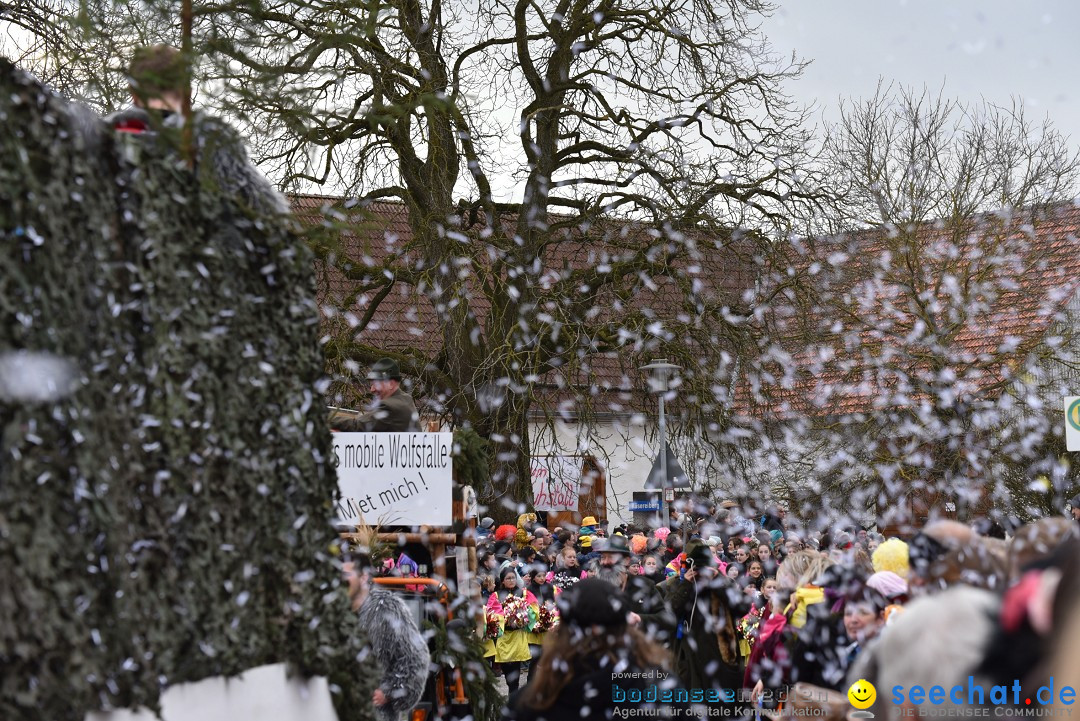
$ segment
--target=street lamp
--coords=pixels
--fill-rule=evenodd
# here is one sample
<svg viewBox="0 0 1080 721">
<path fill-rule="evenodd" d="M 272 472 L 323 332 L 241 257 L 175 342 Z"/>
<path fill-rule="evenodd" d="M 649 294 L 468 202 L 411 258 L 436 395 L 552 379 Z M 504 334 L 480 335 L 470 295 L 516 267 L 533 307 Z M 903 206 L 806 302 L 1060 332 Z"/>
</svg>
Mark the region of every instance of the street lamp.
<svg viewBox="0 0 1080 721">
<path fill-rule="evenodd" d="M 648 381 L 651 392 L 659 395 L 660 468 L 662 477 L 661 502 L 663 527 L 670 527 L 670 513 L 666 497 L 669 482 L 667 464 L 667 448 L 665 406 L 665 397 L 670 388 L 670 381 L 676 371 L 680 370 L 679 366 L 667 362 L 667 358 L 662 358 L 640 368 L 639 370 L 648 372 Z"/>
</svg>

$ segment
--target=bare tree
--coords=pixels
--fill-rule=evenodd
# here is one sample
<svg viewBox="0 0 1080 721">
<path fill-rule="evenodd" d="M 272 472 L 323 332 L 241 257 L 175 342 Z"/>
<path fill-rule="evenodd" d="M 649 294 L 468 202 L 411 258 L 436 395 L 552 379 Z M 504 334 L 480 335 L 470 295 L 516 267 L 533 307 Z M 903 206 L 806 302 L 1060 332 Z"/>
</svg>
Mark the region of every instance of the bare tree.
<svg viewBox="0 0 1080 721">
<path fill-rule="evenodd" d="M 1066 263 L 1077 252 L 1071 234 L 1080 218 L 1071 202 L 1080 168 L 1077 153 L 1049 122 L 1031 123 L 1020 105 L 968 107 L 930 94 L 881 87 L 873 99 L 846 104 L 826 143 L 825 160 L 846 205 L 836 224 L 850 231 L 809 241 L 795 263 L 814 272 L 808 312 L 783 321 L 804 344 L 793 356 L 801 371 L 798 434 L 816 440 L 802 444 L 815 458 L 802 488 L 815 503 L 824 495 L 842 499 L 853 513 L 904 520 L 927 513 L 930 506 L 955 510 L 960 516 L 987 512 L 992 504 L 1009 509 L 1016 500 L 1004 478 L 1061 477 L 1046 408 L 1056 408 L 1074 364 L 1077 338 L 1067 304 L 1078 288 Z"/>
<path fill-rule="evenodd" d="M 807 167 L 802 113 L 785 98 L 781 84 L 797 76 L 802 66 L 773 58 L 754 22 L 771 7 L 757 0 L 647 2 L 643 0 L 555 0 L 451 4 L 435 0 L 357 2 L 195 2 L 195 53 L 200 57 L 201 101 L 246 124 L 260 165 L 290 189 L 325 187 L 366 202 L 395 201 L 406 208 L 411 238 L 372 264 L 333 252 L 333 241 L 315 240 L 325 259 L 353 283 L 350 306 L 336 310 L 357 320 L 337 327 L 330 345 L 332 365 L 366 363 L 383 354 L 397 357 L 456 425 L 470 425 L 496 442 L 497 483 L 519 501 L 528 497 L 529 418 L 541 410 L 537 393 L 569 394 L 575 414 L 589 415 L 597 359 L 613 353 L 629 359 L 663 352 L 684 362 L 685 421 L 723 424 L 730 400 L 714 390 L 731 386 L 732 357 L 755 353 L 763 329 L 755 320 L 755 299 L 711 281 L 746 260 L 749 288 L 757 262 L 776 253 L 772 238 L 795 230 L 824 197 Z M 406 287 L 436 319 L 440 340 L 431 353 L 411 348 L 406 338 L 394 349 L 369 342 L 386 298 Z M 144 38 L 143 25 L 127 32 L 98 16 L 98 36 Z M 175 16 L 175 6 L 156 3 L 159 19 Z"/>
</svg>

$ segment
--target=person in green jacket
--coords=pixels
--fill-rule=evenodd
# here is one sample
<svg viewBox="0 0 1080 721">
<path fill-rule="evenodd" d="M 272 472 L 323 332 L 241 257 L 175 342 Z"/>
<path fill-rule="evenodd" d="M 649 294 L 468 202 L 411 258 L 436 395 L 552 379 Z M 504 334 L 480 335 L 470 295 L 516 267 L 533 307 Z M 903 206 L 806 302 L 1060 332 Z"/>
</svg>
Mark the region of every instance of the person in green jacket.
<svg viewBox="0 0 1080 721">
<path fill-rule="evenodd" d="M 393 432 L 411 432 L 419 430 L 419 417 L 413 398 L 401 389 L 401 373 L 397 362 L 387 357 L 376 362 L 372 367 L 367 377 L 370 382 L 374 400 L 373 405 L 365 412 L 356 417 L 341 421 L 336 424 L 336 429 L 340 431 Z"/>
</svg>

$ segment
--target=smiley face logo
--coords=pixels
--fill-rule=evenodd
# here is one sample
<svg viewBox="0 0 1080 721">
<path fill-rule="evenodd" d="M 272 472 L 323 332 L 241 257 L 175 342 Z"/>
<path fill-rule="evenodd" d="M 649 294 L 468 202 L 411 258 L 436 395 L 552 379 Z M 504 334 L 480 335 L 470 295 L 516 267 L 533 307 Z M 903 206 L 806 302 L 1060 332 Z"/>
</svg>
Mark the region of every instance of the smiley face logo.
<svg viewBox="0 0 1080 721">
<path fill-rule="evenodd" d="M 851 686 L 848 691 L 848 698 L 850 703 L 857 709 L 865 710 L 871 707 L 874 703 L 876 699 L 876 689 L 871 683 L 864 679 L 860 679 Z"/>
</svg>

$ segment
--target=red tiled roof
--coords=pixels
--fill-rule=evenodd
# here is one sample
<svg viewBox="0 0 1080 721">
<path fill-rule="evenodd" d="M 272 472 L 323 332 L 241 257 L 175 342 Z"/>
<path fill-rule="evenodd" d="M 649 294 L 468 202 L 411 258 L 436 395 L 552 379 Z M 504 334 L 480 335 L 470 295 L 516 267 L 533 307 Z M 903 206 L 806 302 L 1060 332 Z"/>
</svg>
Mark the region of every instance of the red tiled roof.
<svg viewBox="0 0 1080 721">
<path fill-rule="evenodd" d="M 961 243 L 949 244 L 945 228 L 921 226 L 916 245 L 926 278 L 944 278 L 949 270 L 962 282 L 974 266 L 995 278 L 988 286 L 998 292 L 982 311 L 965 313 L 960 328 L 943 336 L 949 347 L 935 350 L 919 340 L 905 342 L 917 319 L 907 306 L 914 298 L 901 282 L 906 274 L 886 271 L 885 253 L 895 247 L 894 232 L 883 229 L 852 233 L 805 245 L 811 250 L 793 259 L 793 267 L 802 272 L 818 264 L 819 291 L 831 293 L 830 300 L 806 313 L 795 308 L 779 309 L 781 335 L 785 324 L 793 334 L 779 344 L 790 356 L 761 366 L 773 375 L 757 394 L 744 378 L 737 389 L 737 412 L 756 417 L 845 416 L 903 404 L 899 378 L 930 378 L 929 358 L 941 359 L 958 376 L 954 385 L 964 397 L 998 393 L 1027 350 L 1045 338 L 1080 285 L 1079 209 L 1070 205 L 1055 207 L 1033 227 L 1012 219 L 1002 249 L 984 253 L 996 262 L 964 256 L 984 234 L 965 235 Z M 630 351 L 614 354 L 594 354 L 573 379 L 543 378 L 537 391 L 552 405 L 591 397 L 598 412 L 652 411 L 654 400 L 646 400 L 639 358 Z M 442 341 L 436 313 L 411 285 L 397 284 L 358 339 L 367 345 L 398 351 L 416 349 L 429 358 L 436 356 Z M 404 205 L 375 201 L 353 231 L 342 233 L 343 253 L 372 273 L 393 253 L 413 240 Z M 689 278 L 699 278 L 702 297 L 737 299 L 755 283 L 754 267 L 731 251 L 703 253 L 697 268 L 687 268 Z M 610 292 L 592 300 L 605 314 L 653 312 L 659 323 L 676 317 L 682 294 L 668 278 L 655 278 L 644 284 L 629 304 L 617 307 Z M 325 314 L 335 307 L 349 307 L 353 326 L 372 302 L 372 292 L 350 299 L 358 284 L 333 267 L 317 263 L 318 297 Z M 603 234 L 594 229 L 586 239 L 569 237 L 544 257 L 550 270 L 591 268 L 619 249 L 603 242 Z M 296 195 L 293 209 L 305 225 L 323 223 L 324 208 L 340 208 L 341 198 Z M 489 309 L 487 299 L 478 292 L 469 301 L 481 324 Z M 324 327 L 341 329 L 349 317 L 326 317 Z M 938 302 L 948 298 L 947 287 L 936 289 Z M 631 234 L 648 232 L 644 226 L 613 226 L 630 228 Z M 566 384 L 576 385 L 577 394 L 563 392 Z M 888 363 L 867 356 L 893 355 Z M 912 404 L 925 400 L 914 396 L 906 399 Z M 805 340 L 797 342 L 796 324 Z M 948 257 L 960 248 L 960 258 Z"/>
<path fill-rule="evenodd" d="M 323 223 L 326 211 L 338 211 L 340 221 L 356 222 L 355 227 L 342 233 L 342 253 L 360 264 L 358 276 L 375 274 L 391 253 L 400 252 L 413 241 L 404 204 L 376 201 L 350 219 L 339 198 L 304 195 L 292 197 L 294 213 L 306 227 Z M 553 405 L 575 396 L 593 398 L 598 412 L 652 409 L 656 401 L 645 402 L 644 379 L 637 367 L 642 361 L 629 350 L 624 353 L 594 353 L 574 377 L 561 379 L 551 374 L 540 380 L 539 389 Z M 409 284 L 396 284 L 358 338 L 364 344 L 393 351 L 417 350 L 430 359 L 436 356 L 442 343 L 438 317 L 428 300 Z M 554 282 L 562 269 L 584 270 L 612 261 L 640 244 L 649 230 L 645 225 L 612 223 L 605 227 L 594 226 L 586 235 L 569 233 L 546 251 L 543 260 Z M 682 277 L 698 285 L 696 298 L 712 301 L 737 300 L 755 284 L 752 266 L 727 247 L 722 250 L 707 250 L 691 263 L 681 266 Z M 316 262 L 318 300 L 324 314 L 323 324 L 327 332 L 340 332 L 363 316 L 373 300 L 374 292 L 356 294 L 360 281 L 325 263 Z M 609 319 L 621 313 L 654 313 L 658 323 L 677 318 L 686 296 L 670 278 L 643 278 L 630 302 L 623 303 L 609 288 L 602 289 L 591 302 Z M 470 296 L 470 308 L 483 326 L 491 304 L 481 291 Z M 348 308 L 346 315 L 334 317 L 334 308 Z M 563 392 L 568 384 L 576 386 L 577 394 Z"/>
<path fill-rule="evenodd" d="M 796 263 L 804 270 L 817 263 L 831 279 L 818 282 L 831 292 L 831 299 L 805 317 L 788 321 L 789 328 L 801 321 L 807 343 L 790 340 L 784 345 L 791 353 L 788 382 L 769 388 L 764 398 L 753 399 L 745 386 L 740 388 L 740 412 L 761 415 L 763 406 L 776 417 L 838 417 L 930 402 L 926 389 L 935 380 L 965 401 L 997 397 L 1032 351 L 1046 340 L 1080 285 L 1080 256 L 1077 236 L 1080 225 L 1080 209 L 1070 204 L 1053 207 L 1033 224 L 1017 218 L 1008 219 L 1003 233 L 993 230 L 1001 220 L 992 215 L 977 219 L 974 232 L 961 232 L 955 241 L 941 224 L 920 227 L 910 242 L 918 251 L 917 271 L 912 272 L 897 252 L 896 232 L 882 229 L 826 239 Z M 934 337 L 918 326 L 920 320 L 931 317 L 946 327 L 951 316 L 954 324 Z M 917 303 L 919 297 L 934 312 L 924 312 Z M 975 301 L 971 305 L 956 302 L 957 297 Z"/>
</svg>

